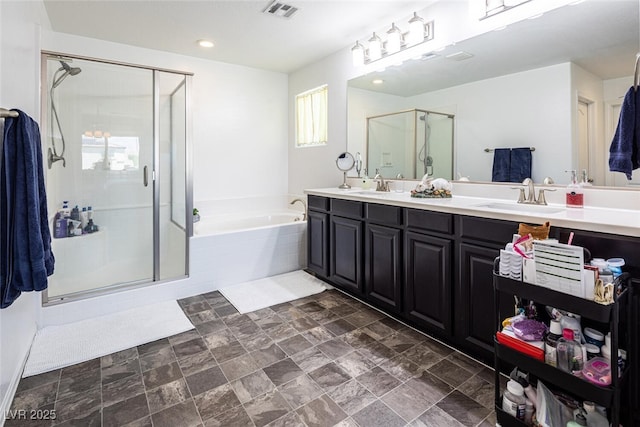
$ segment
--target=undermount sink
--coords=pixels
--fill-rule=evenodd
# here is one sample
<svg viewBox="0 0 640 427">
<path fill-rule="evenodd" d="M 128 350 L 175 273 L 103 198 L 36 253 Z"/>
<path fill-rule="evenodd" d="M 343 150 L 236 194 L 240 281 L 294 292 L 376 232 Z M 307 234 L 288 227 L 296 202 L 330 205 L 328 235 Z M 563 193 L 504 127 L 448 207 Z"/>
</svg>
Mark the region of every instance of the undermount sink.
<svg viewBox="0 0 640 427">
<path fill-rule="evenodd" d="M 388 197 L 395 193 L 393 192 L 378 191 L 372 190 L 364 190 L 360 191 L 357 191 L 350 193 L 364 196 L 377 197 Z"/>
<path fill-rule="evenodd" d="M 563 212 L 565 211 L 565 208 L 560 208 L 543 205 L 528 204 L 508 203 L 504 203 L 494 202 L 485 204 L 477 205 L 477 207 L 481 207 L 490 209 L 505 210 L 527 213 L 552 214 Z"/>
</svg>

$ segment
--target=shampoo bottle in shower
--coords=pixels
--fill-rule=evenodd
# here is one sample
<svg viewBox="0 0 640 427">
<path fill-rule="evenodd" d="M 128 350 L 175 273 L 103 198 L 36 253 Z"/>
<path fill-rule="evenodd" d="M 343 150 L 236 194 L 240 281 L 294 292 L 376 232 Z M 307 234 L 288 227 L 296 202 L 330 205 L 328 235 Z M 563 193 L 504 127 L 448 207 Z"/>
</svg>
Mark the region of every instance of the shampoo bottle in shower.
<svg viewBox="0 0 640 427">
<path fill-rule="evenodd" d="M 572 208 L 582 208 L 584 204 L 584 196 L 582 188 L 577 181 L 577 173 L 575 169 L 570 171 L 565 171 L 571 173 L 571 183 L 567 186 L 566 193 L 566 206 Z"/>
</svg>

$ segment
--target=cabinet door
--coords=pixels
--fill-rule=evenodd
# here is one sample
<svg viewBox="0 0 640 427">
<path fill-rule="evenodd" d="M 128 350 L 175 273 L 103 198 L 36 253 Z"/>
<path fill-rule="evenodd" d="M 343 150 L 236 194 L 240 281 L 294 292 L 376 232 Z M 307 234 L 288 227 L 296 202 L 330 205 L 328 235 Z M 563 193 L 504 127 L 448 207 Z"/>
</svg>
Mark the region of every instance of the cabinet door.
<svg viewBox="0 0 640 427">
<path fill-rule="evenodd" d="M 405 264 L 406 276 L 404 295 L 405 307 L 404 313 L 412 322 L 424 328 L 430 332 L 449 338 L 452 334 L 451 304 L 452 282 L 451 275 L 452 241 L 450 240 L 413 232 L 406 232 Z"/>
<path fill-rule="evenodd" d="M 362 221 L 330 215 L 330 280 L 337 286 L 356 295 L 361 296 L 363 292 L 362 281 Z"/>
<path fill-rule="evenodd" d="M 309 210 L 307 222 L 307 263 L 308 269 L 314 272 L 319 276 L 323 278 L 327 278 L 329 273 L 328 262 L 328 249 L 329 215 L 326 213 Z"/>
<path fill-rule="evenodd" d="M 365 287 L 366 299 L 376 306 L 389 311 L 399 313 L 401 309 L 402 289 L 402 256 L 401 230 L 374 224 L 368 224 L 366 228 L 365 247 Z"/>
<path fill-rule="evenodd" d="M 465 243 L 459 243 L 459 258 L 460 262 L 458 274 L 459 282 L 456 288 L 454 314 L 454 324 L 456 339 L 460 345 L 474 355 L 489 363 L 493 360 L 493 337 L 497 329 L 493 284 L 493 267 L 495 257 L 499 256 L 499 249 L 486 247 Z M 509 299 L 506 297 L 501 299 L 500 319 L 514 314 L 513 298 Z"/>
</svg>

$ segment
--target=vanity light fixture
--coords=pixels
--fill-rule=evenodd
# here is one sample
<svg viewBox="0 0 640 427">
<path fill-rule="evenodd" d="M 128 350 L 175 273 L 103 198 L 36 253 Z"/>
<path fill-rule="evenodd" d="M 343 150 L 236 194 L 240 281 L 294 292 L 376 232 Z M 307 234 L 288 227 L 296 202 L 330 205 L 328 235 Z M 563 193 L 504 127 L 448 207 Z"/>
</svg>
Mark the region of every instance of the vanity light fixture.
<svg viewBox="0 0 640 427">
<path fill-rule="evenodd" d="M 378 85 L 383 84 L 384 80 L 382 79 L 376 79 L 372 80 L 372 83 L 376 85 Z"/>
<path fill-rule="evenodd" d="M 214 45 L 213 41 L 202 39 L 197 42 L 200 47 L 208 48 L 212 48 Z"/>
<path fill-rule="evenodd" d="M 391 24 L 391 28 L 386 31 L 386 40 L 383 40 L 374 32 L 372 37 L 368 41 L 368 46 L 366 47 L 357 40 L 355 44 L 351 49 L 353 65 L 357 67 L 376 61 L 407 49 L 414 46 L 433 39 L 433 35 L 434 21 L 427 22 L 414 12 L 413 16 L 409 20 L 409 27 L 408 31 L 403 33 L 401 29 L 394 23 Z"/>
<path fill-rule="evenodd" d="M 413 17 L 409 21 L 409 30 L 407 40 L 408 45 L 414 45 L 419 43 L 424 40 L 425 36 L 426 26 L 425 21 L 414 12 Z"/>
<path fill-rule="evenodd" d="M 365 50 L 364 46 L 357 41 L 356 40 L 356 44 L 352 47 L 351 51 L 352 53 L 352 60 L 354 67 L 358 67 L 364 65 L 365 61 Z"/>
<path fill-rule="evenodd" d="M 382 56 L 382 40 L 377 36 L 375 32 L 374 32 L 372 37 L 368 40 L 369 44 L 369 60 L 374 61 L 380 59 Z"/>
<path fill-rule="evenodd" d="M 391 28 L 387 32 L 387 40 L 385 45 L 387 54 L 392 54 L 397 52 L 401 49 L 403 41 L 403 35 L 399 28 L 393 22 Z"/>
</svg>

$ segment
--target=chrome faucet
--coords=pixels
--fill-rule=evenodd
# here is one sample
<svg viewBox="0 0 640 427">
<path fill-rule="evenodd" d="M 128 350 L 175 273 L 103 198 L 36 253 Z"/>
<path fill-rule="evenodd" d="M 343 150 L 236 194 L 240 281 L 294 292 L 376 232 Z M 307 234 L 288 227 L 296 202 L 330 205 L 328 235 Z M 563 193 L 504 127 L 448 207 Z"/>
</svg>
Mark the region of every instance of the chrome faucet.
<svg viewBox="0 0 640 427">
<path fill-rule="evenodd" d="M 380 173 L 377 173 L 374 178 L 374 179 L 377 183 L 376 187 L 376 191 L 383 191 L 388 192 L 390 191 L 389 182 L 384 180 L 384 179 Z"/>
<path fill-rule="evenodd" d="M 520 190 L 519 196 L 517 202 L 518 203 L 526 204 L 530 204 L 547 205 L 544 193 L 546 191 L 557 191 L 554 189 L 546 189 L 540 188 L 537 200 L 535 194 L 535 189 L 533 180 L 530 178 L 526 178 L 522 183 L 523 186 L 519 187 L 512 187 L 512 189 L 516 189 Z M 528 189 L 527 193 L 524 192 Z"/>
<path fill-rule="evenodd" d="M 290 202 L 290 205 L 294 205 L 296 202 L 300 202 L 303 206 L 304 209 L 303 216 L 302 220 L 305 221 L 307 216 L 307 206 L 304 200 L 300 199 L 301 198 L 296 198 Z"/>
</svg>

